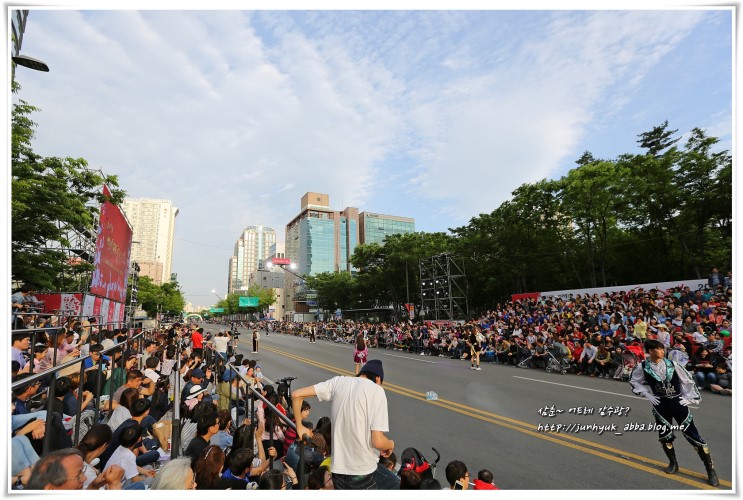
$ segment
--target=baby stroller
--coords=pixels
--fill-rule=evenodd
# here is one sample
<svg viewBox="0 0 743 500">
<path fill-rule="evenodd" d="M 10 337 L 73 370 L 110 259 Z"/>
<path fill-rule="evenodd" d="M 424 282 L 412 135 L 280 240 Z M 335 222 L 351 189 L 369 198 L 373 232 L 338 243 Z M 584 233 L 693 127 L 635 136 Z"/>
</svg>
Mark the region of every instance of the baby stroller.
<svg viewBox="0 0 743 500">
<path fill-rule="evenodd" d="M 529 368 L 533 367 L 533 351 L 529 349 L 526 345 L 519 345 L 519 352 L 521 359 L 517 366 L 521 368 Z"/>
<path fill-rule="evenodd" d="M 564 375 L 573 368 L 567 358 L 569 350 L 566 346 L 556 341 L 547 352 L 549 357 L 547 361 L 546 370 L 549 373 L 553 371 L 559 372 Z"/>
<path fill-rule="evenodd" d="M 404 470 L 412 470 L 419 474 L 422 479 L 433 479 L 435 476 L 435 468 L 440 459 L 440 455 L 436 448 L 431 448 L 436 454 L 436 460 L 432 463 L 428 462 L 422 454 L 415 448 L 410 447 L 405 449 L 400 457 L 400 467 L 398 471 L 398 477 Z"/>
<path fill-rule="evenodd" d="M 645 358 L 645 355 L 643 349 L 640 345 L 627 345 L 622 355 L 622 366 L 617 370 L 619 371 L 618 376 L 621 381 L 628 381 L 634 368 Z"/>
</svg>

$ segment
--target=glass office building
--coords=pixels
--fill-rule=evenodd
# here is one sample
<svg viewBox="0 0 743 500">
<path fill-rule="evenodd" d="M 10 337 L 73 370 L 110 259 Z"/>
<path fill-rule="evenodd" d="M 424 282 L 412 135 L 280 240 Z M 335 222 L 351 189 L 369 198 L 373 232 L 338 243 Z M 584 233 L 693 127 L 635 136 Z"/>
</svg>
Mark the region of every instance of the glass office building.
<svg viewBox="0 0 743 500">
<path fill-rule="evenodd" d="M 415 224 L 414 219 L 364 212 L 360 214 L 360 222 L 362 226 L 361 234 L 363 239 L 364 244 L 378 243 L 383 244 L 384 238 L 390 235 L 411 233 L 415 232 Z"/>
</svg>

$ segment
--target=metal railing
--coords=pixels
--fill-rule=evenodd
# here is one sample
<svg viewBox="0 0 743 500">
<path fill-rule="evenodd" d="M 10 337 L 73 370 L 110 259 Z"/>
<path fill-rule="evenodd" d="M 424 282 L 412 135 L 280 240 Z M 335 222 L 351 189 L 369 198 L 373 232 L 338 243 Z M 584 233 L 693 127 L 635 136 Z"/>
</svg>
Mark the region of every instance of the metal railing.
<svg viewBox="0 0 743 500">
<path fill-rule="evenodd" d="M 240 374 L 236 367 L 231 363 L 219 352 L 205 342 L 205 353 L 210 353 L 205 359 L 206 364 L 211 367 L 211 371 L 215 376 L 215 381 L 219 384 L 220 368 L 231 370 L 240 381 L 245 384 L 247 390 L 242 398 L 245 404 L 245 413 L 250 404 L 250 423 L 254 436 L 258 423 L 252 416 L 256 414 L 255 405 L 257 400 L 265 404 L 264 418 L 266 409 L 274 415 L 274 424 L 276 417 L 288 427 L 294 430 L 295 434 L 297 430 L 296 424 L 262 395 L 260 391 L 256 390 L 244 376 Z M 305 459 L 304 452 L 305 446 L 309 444 L 303 437 L 297 435 L 295 439 L 298 444 L 299 465 L 296 471 L 299 489 L 304 489 L 307 482 L 305 471 Z M 230 413 L 233 407 L 238 408 L 240 398 L 239 385 L 233 393 L 233 384 L 229 382 L 230 392 Z M 265 429 L 269 434 L 269 447 L 273 447 L 275 424 Z M 269 461 L 271 467 L 274 459 L 270 456 Z M 287 403 L 291 407 L 291 398 Z M 256 439 L 261 439 L 261 436 L 256 436 Z"/>
<path fill-rule="evenodd" d="M 45 432 L 43 443 L 43 456 L 49 452 L 52 428 L 52 415 L 53 402 L 56 397 L 55 386 L 60 371 L 66 370 L 79 364 L 79 381 L 76 394 L 78 405 L 75 421 L 73 445 L 77 445 L 81 437 L 79 434 L 86 372 L 85 361 L 91 359 L 91 355 L 80 356 L 62 363 L 57 363 L 57 336 L 67 334 L 66 326 L 55 326 L 43 328 L 12 330 L 12 335 L 31 334 L 31 372 L 33 365 L 35 338 L 36 334 L 43 331 L 53 336 L 54 351 L 53 366 L 39 373 L 33 374 L 11 383 L 11 391 L 40 382 L 48 382 L 46 410 L 47 414 Z M 128 338 L 126 342 L 101 350 L 101 357 L 95 368 L 98 372 L 94 396 L 94 415 L 93 422 L 98 423 L 101 409 L 111 411 L 113 403 L 113 393 L 119 388 L 113 384 L 114 370 L 118 368 L 124 370 L 126 360 L 123 355 L 124 350 L 131 349 L 136 341 L 136 352 L 141 355 L 144 347 L 144 340 L 153 339 L 152 332 L 144 331 Z M 256 400 L 263 403 L 266 411 L 270 412 L 284 424 L 296 432 L 296 424 L 271 403 L 240 374 L 237 368 L 209 345 L 205 344 L 205 362 L 214 375 L 215 389 L 224 370 L 231 370 L 246 387 L 244 395 L 230 383 L 230 414 L 233 407 L 237 408 L 240 400 L 244 401 L 245 411 L 250 407 L 250 416 L 255 415 Z M 182 337 L 176 336 L 175 364 L 172 369 L 176 373 L 173 391 L 171 457 L 176 458 L 180 455 L 181 441 L 181 417 L 180 413 L 181 399 L 182 367 L 181 360 L 184 347 Z M 306 482 L 304 448 L 307 443 L 302 436 L 297 436 L 299 463 L 297 474 L 299 489 L 304 489 Z M 104 356 L 112 353 L 109 380 L 108 407 L 102 407 L 101 402 L 105 375 L 103 374 Z M 254 437 L 258 424 L 255 418 L 249 418 Z M 103 328 L 108 324 L 101 324 L 96 340 L 99 344 L 103 335 Z M 269 432 L 269 446 L 273 446 L 274 426 L 270 427 Z M 115 359 L 118 352 L 122 353 L 117 360 Z M 272 466 L 273 457 L 268 458 Z"/>
<path fill-rule="evenodd" d="M 76 396 L 78 404 L 77 412 L 75 418 L 75 431 L 73 445 L 77 445 L 81 436 L 79 434 L 81 416 L 83 411 L 82 404 L 84 399 L 85 373 L 85 361 L 91 359 L 91 355 L 78 356 L 71 360 L 61 363 L 57 362 L 56 336 L 67 331 L 60 332 L 61 327 L 49 327 L 54 330 L 54 347 L 53 366 L 39 373 L 33 374 L 11 383 L 11 391 L 34 384 L 48 382 L 46 394 L 47 399 L 46 408 L 47 414 L 45 432 L 43 443 L 43 454 L 48 453 L 51 439 L 53 402 L 56 397 L 56 382 L 60 371 L 79 365 L 79 379 Z M 129 338 L 126 342 L 101 350 L 101 361 L 97 365 L 98 373 L 94 395 L 94 422 L 98 423 L 101 406 L 101 400 L 104 382 L 103 365 L 103 356 L 112 352 L 110 371 L 111 370 L 109 389 L 108 408 L 110 412 L 112 405 L 113 393 L 116 389 L 113 382 L 113 371 L 117 368 L 124 369 L 125 361 L 123 354 L 124 350 L 132 349 L 136 341 L 138 354 L 142 353 L 144 339 L 149 336 L 147 332 L 142 332 Z M 33 339 L 36 332 L 25 330 L 13 330 L 12 335 L 26 334 L 31 333 Z M 119 357 L 120 366 L 115 366 L 115 356 L 117 352 L 122 353 Z M 35 357 L 31 348 L 31 361 Z M 34 397 L 43 396 L 44 392 L 33 396 Z M 34 370 L 32 363 L 30 371 Z"/>
</svg>

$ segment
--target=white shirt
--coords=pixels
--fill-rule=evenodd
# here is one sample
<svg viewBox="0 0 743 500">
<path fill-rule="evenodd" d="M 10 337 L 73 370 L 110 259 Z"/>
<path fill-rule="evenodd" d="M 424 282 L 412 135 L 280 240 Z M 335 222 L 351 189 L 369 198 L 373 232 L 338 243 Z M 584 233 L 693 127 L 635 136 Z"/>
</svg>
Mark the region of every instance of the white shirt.
<svg viewBox="0 0 743 500">
<path fill-rule="evenodd" d="M 218 352 L 224 353 L 228 350 L 227 349 L 229 338 L 225 336 L 221 336 L 223 337 L 216 337 L 213 339 L 215 350 Z"/>
<path fill-rule="evenodd" d="M 371 430 L 388 432 L 389 428 L 387 400 L 384 390 L 373 382 L 362 377 L 353 377 L 339 376 L 313 386 L 319 401 L 332 401 L 331 410 L 333 453 L 332 472 L 347 475 L 368 475 L 376 470 L 380 453 L 371 445 Z"/>
<path fill-rule="evenodd" d="M 129 410 L 122 405 L 118 405 L 113 411 L 108 421 L 107 425 L 114 431 L 125 421 L 131 418 L 131 414 Z"/>
<path fill-rule="evenodd" d="M 119 446 L 110 457 L 106 465 L 108 467 L 113 464 L 121 466 L 124 470 L 124 479 L 128 480 L 135 477 L 139 474 L 136 463 L 136 457 L 132 451 L 122 446 Z"/>
</svg>

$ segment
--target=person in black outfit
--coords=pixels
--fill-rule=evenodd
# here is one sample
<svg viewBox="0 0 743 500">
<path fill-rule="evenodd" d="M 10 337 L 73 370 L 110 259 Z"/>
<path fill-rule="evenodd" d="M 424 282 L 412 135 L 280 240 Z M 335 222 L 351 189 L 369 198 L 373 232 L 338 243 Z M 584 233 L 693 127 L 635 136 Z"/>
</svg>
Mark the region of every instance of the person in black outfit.
<svg viewBox="0 0 743 500">
<path fill-rule="evenodd" d="M 213 411 L 206 412 L 197 417 L 197 436 L 192 439 L 185 451 L 184 455 L 191 457 L 192 461 L 192 469 L 196 469 L 198 459 L 202 451 L 209 446 L 209 442 L 212 436 L 216 434 L 219 430 L 219 426 L 218 413 L 215 406 Z"/>
<path fill-rule="evenodd" d="M 636 366 L 629 380 L 634 394 L 647 398 L 653 405 L 653 414 L 659 429 L 659 438 L 664 452 L 670 461 L 665 470 L 666 474 L 675 474 L 679 469 L 673 444 L 675 438 L 672 423 L 674 419 L 683 428 L 682 433 L 688 442 L 693 446 L 704 463 L 708 476 L 708 484 L 718 487 L 719 483 L 707 442 L 700 436 L 688 407 L 691 404 L 699 404 L 701 396 L 692 376 L 687 370 L 676 362 L 665 358 L 665 348 L 662 342 L 655 340 L 645 340 L 644 347 L 650 357 Z"/>
</svg>

